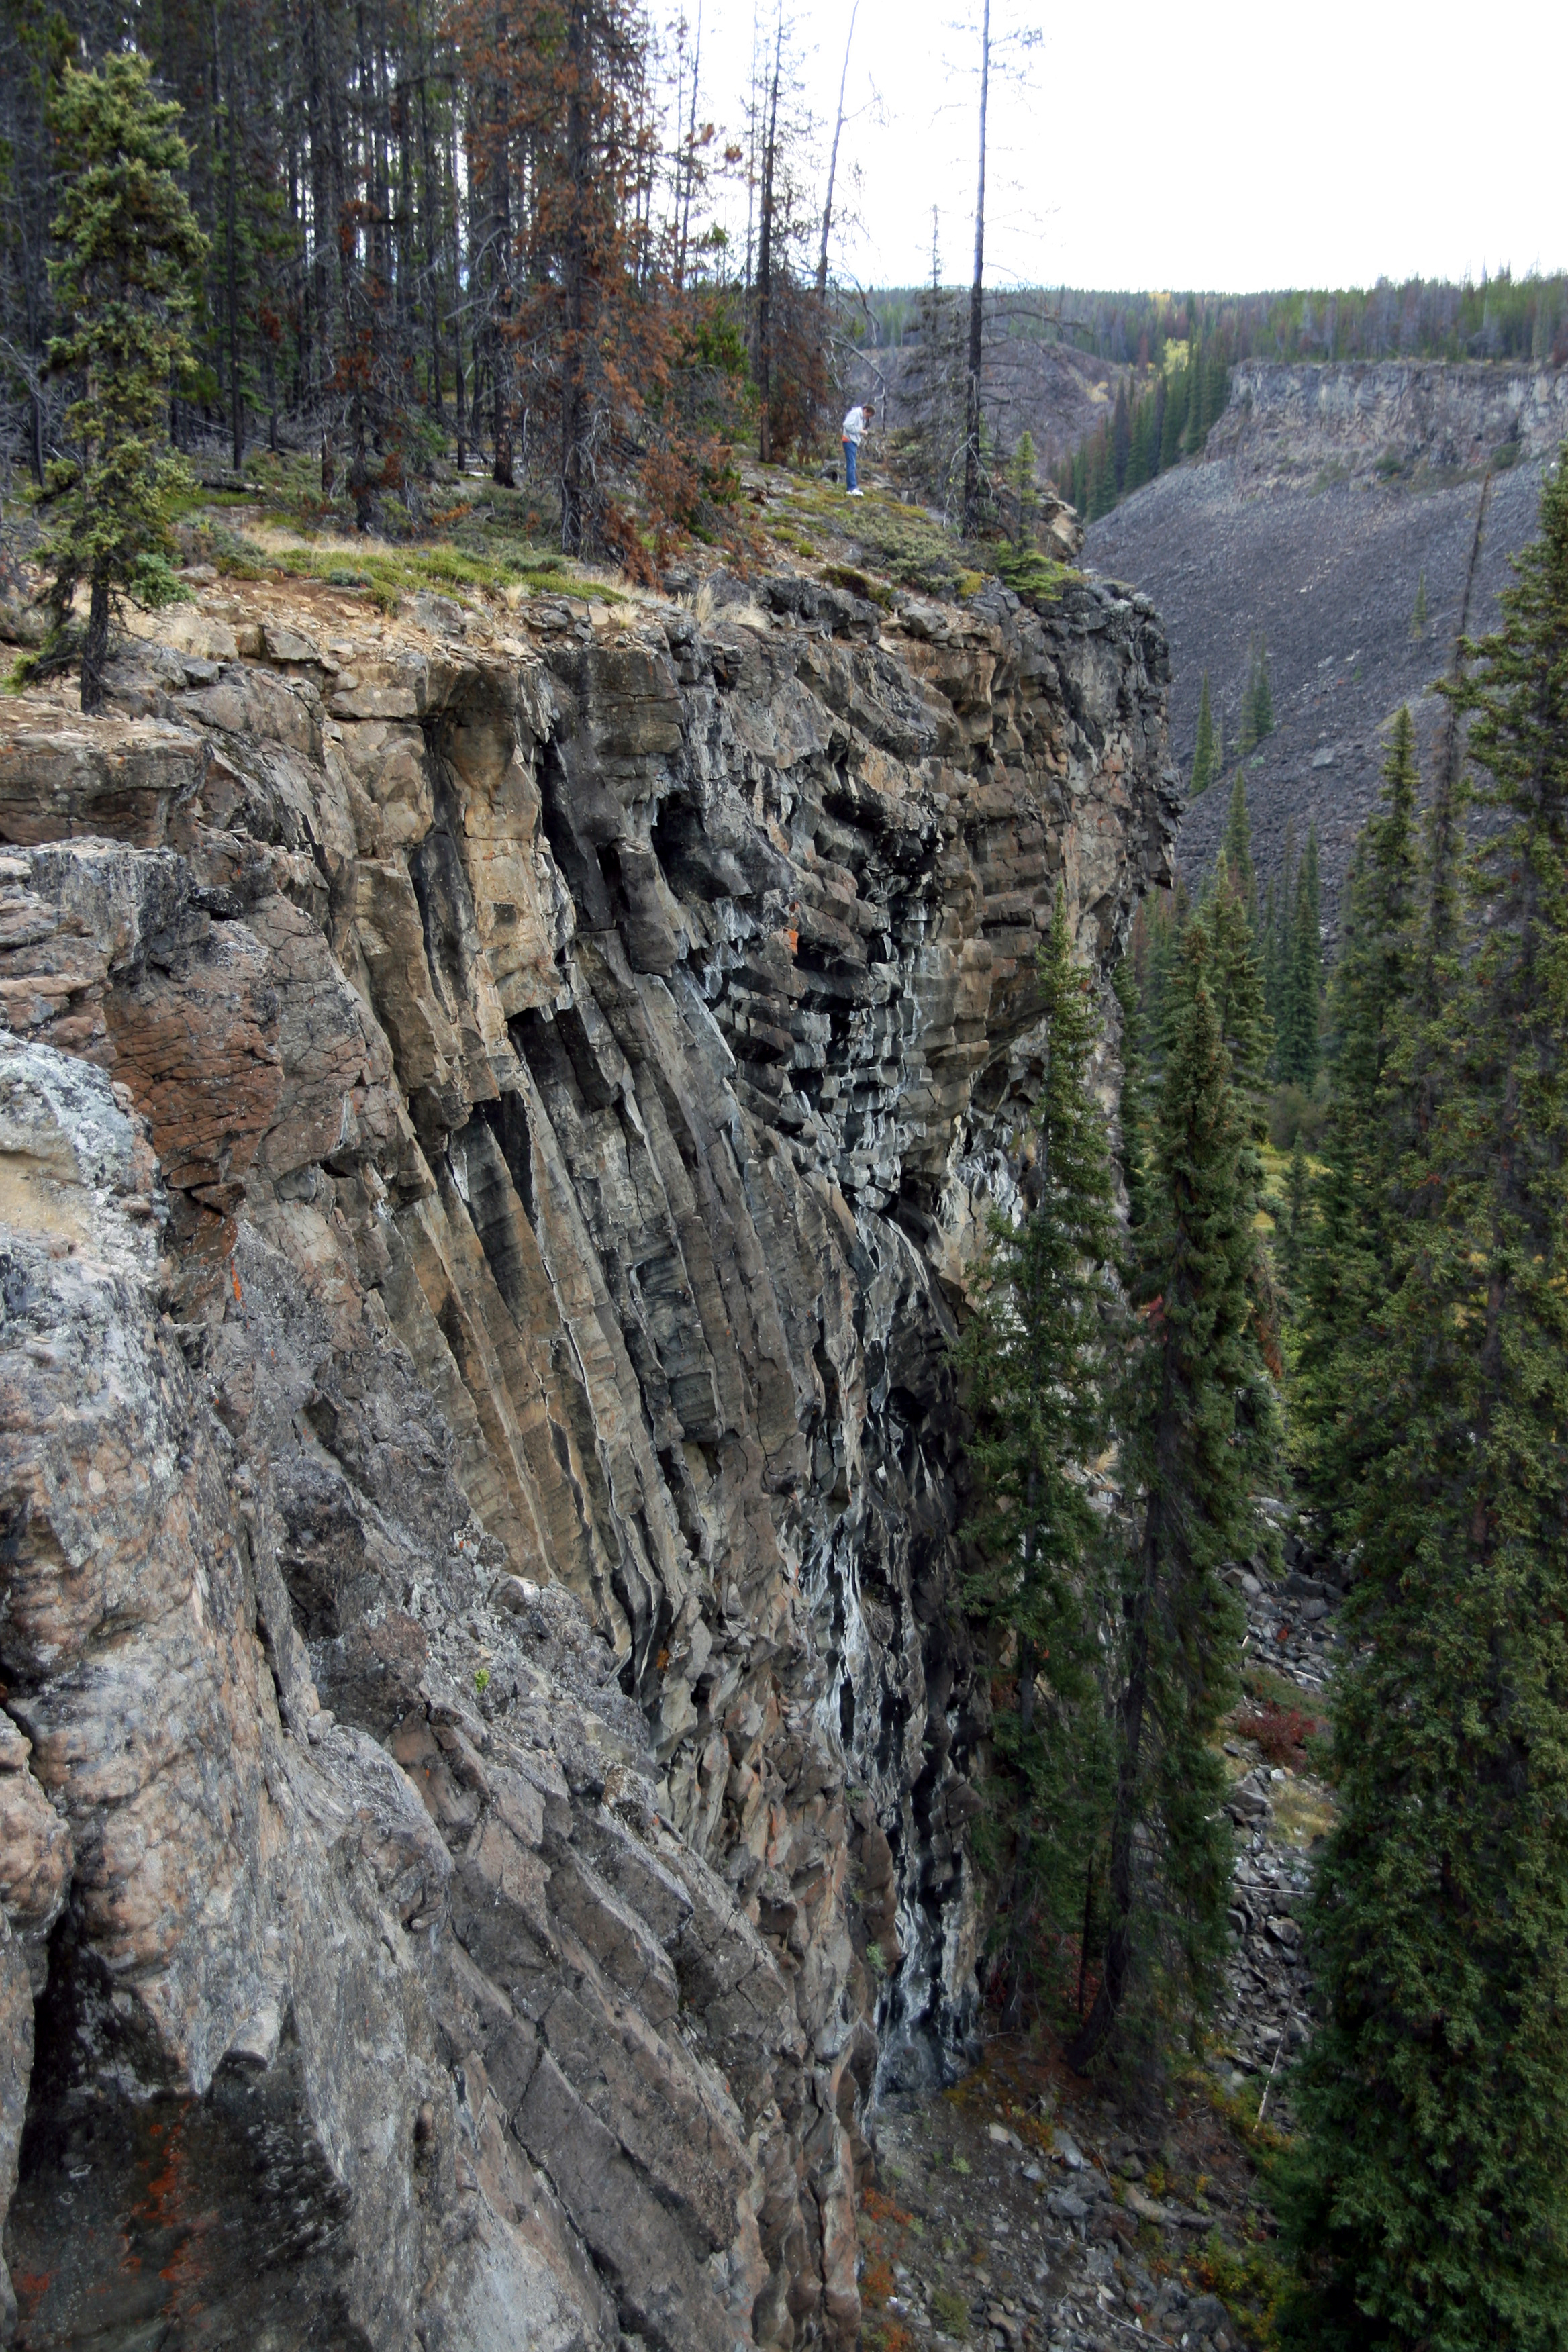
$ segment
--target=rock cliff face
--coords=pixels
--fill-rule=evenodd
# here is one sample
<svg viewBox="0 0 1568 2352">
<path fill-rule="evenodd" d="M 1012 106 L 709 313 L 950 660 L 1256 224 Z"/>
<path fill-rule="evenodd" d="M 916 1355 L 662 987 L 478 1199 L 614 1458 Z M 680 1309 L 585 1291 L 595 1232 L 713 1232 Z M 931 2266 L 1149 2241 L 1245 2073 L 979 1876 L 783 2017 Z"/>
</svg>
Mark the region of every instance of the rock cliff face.
<svg viewBox="0 0 1568 2352">
<path fill-rule="evenodd" d="M 1105 968 L 1145 887 L 1166 875 L 1176 803 L 1164 749 L 1164 643 L 1142 600 L 1082 588 L 1045 621 L 1004 598 L 964 614 L 908 604 L 896 618 L 793 577 L 750 591 L 721 578 L 680 604 L 535 605 L 494 623 L 430 598 L 384 627 L 332 591 L 213 590 L 120 663 L 112 713 L 90 722 L 44 693 L 0 705 L 0 2147 L 8 2330 L 24 2345 L 449 2347 L 643 2344 L 692 2352 L 855 2336 L 854 2168 L 877 2079 L 938 2072 L 961 2051 L 974 1990 L 965 1762 L 987 1717 L 955 1599 L 955 1414 L 943 1349 L 976 1224 L 1016 1181 L 1008 1150 L 1038 1058 L 1031 952 L 1061 885 L 1086 958 Z"/>
<path fill-rule="evenodd" d="M 1227 408 L 1210 434 L 1205 457 L 1236 461 L 1244 477 L 1381 465 L 1385 476 L 1416 467 L 1436 473 L 1483 467 L 1500 451 L 1506 464 L 1522 458 L 1553 459 L 1568 431 L 1568 370 L 1542 364 L 1456 363 L 1402 362 L 1311 364 L 1252 361 L 1233 369 Z"/>
</svg>

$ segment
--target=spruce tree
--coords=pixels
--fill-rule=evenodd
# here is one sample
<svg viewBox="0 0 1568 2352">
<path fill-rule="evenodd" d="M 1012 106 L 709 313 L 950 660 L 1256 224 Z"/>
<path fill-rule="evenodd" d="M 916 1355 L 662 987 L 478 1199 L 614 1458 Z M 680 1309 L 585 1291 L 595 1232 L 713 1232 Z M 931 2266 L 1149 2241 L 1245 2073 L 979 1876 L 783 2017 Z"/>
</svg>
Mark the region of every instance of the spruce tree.
<svg viewBox="0 0 1568 2352">
<path fill-rule="evenodd" d="M 1124 1558 L 1116 1718 L 1116 1773 L 1108 1871 L 1109 1927 L 1100 1986 L 1068 2061 L 1082 2068 L 1115 2042 L 1125 2050 L 1137 2021 L 1157 2000 L 1166 2011 L 1202 2011 L 1212 1997 L 1224 1948 L 1231 1855 L 1215 1733 L 1233 1690 L 1242 1617 L 1218 1569 L 1251 1540 L 1250 1483 L 1273 1431 L 1238 1408 L 1238 1400 L 1267 1393 L 1257 1342 L 1255 1198 L 1243 1172 L 1247 1120 L 1238 1102 L 1214 992 L 1214 946 L 1204 920 L 1187 924 L 1175 972 L 1165 1072 L 1152 1143 L 1145 1223 L 1138 1237 L 1131 1286 L 1144 1323 L 1120 1406 L 1122 1475 L 1136 1521 Z"/>
<path fill-rule="evenodd" d="M 1127 495 L 1143 486 L 1150 477 L 1149 448 L 1150 406 L 1146 400 L 1138 404 L 1133 416 L 1126 472 L 1123 483 L 1123 494 Z"/>
<path fill-rule="evenodd" d="M 1542 538 L 1519 559 L 1500 631 L 1478 647 L 1482 668 L 1460 689 L 1489 824 L 1468 874 L 1471 949 L 1455 971 L 1448 1053 L 1422 1154 L 1428 1213 L 1409 1230 L 1366 1417 L 1384 1441 L 1359 1484 L 1361 1553 L 1333 1718 L 1339 1809 L 1315 1888 L 1309 1941 L 1324 2017 L 1298 2086 L 1301 2125 L 1289 2215 L 1301 2284 L 1287 2335 L 1298 2347 L 1544 2350 L 1568 2343 L 1568 465 L 1560 465 L 1542 496 Z"/>
<path fill-rule="evenodd" d="M 1301 1131 L 1299 1126 L 1293 1140 L 1287 1175 L 1286 1211 L 1282 1252 L 1283 1263 L 1290 1296 L 1294 1301 L 1308 1239 L 1310 1213 L 1310 1179 Z"/>
<path fill-rule="evenodd" d="M 1250 832 L 1245 771 L 1238 768 L 1233 788 L 1222 845 L 1231 881 L 1240 896 L 1251 920 L 1256 915 L 1256 879 L 1250 854 Z"/>
<path fill-rule="evenodd" d="M 88 584 L 90 609 L 81 654 L 80 704 L 85 712 L 100 707 L 111 613 L 120 598 L 155 610 L 183 593 L 173 572 L 168 503 L 191 478 L 166 443 L 171 380 L 188 359 L 189 280 L 207 248 L 177 181 L 189 154 L 174 126 L 180 108 L 153 95 L 149 62 L 132 52 L 110 52 L 99 73 L 83 73 L 68 63 L 53 97 L 51 117 L 67 177 L 64 202 L 52 227 L 63 249 L 49 269 L 61 328 L 49 348 L 51 368 L 72 377 L 79 388 L 64 418 L 67 442 L 74 453 L 49 468 L 41 556 L 51 571 L 52 653 L 65 652 L 76 588 Z"/>
<path fill-rule="evenodd" d="M 1413 637 L 1419 638 L 1424 635 L 1428 616 L 1426 587 L 1424 567 L 1418 573 L 1418 581 L 1412 616 L 1411 633 Z"/>
<path fill-rule="evenodd" d="M 1021 434 L 1007 468 L 1007 478 L 1014 503 L 1014 544 L 1020 548 L 1033 541 L 1035 518 L 1038 506 L 1037 477 L 1037 454 L 1032 436 L 1026 428 Z"/>
<path fill-rule="evenodd" d="M 1089 1082 L 1098 1028 L 1091 975 L 1074 962 L 1061 889 L 1039 964 L 1047 1070 L 1029 1121 L 1025 1192 L 1029 1207 L 1017 1223 L 998 1214 L 971 1287 L 974 1310 L 957 1355 L 975 1426 L 968 1455 L 977 1491 L 966 1530 L 978 1563 L 965 1582 L 968 1608 L 1016 1645 L 1017 1699 L 998 1714 L 994 1737 L 1011 1770 L 997 1832 L 1013 1844 L 1013 1892 L 1008 1908 L 1009 1972 L 1016 1986 L 1046 1933 L 1077 1924 L 1083 1902 L 1083 1871 L 1099 1848 L 1107 1783 L 1106 1730 L 1097 1676 L 1101 1530 L 1080 1472 L 1108 1444 L 1105 1329 L 1111 1314 L 1112 1193 L 1103 1118 Z"/>
<path fill-rule="evenodd" d="M 1215 751 L 1208 676 L 1205 670 L 1202 679 L 1190 792 L 1190 798 L 1196 800 L 1212 782 L 1215 772 Z"/>
<path fill-rule="evenodd" d="M 1289 1043 L 1290 1065 L 1288 1075 L 1309 1092 L 1317 1079 L 1321 1059 L 1321 1024 L 1322 996 L 1322 968 L 1317 840 L 1315 827 L 1310 831 L 1297 889 L 1291 948 L 1293 1031 Z"/>
<path fill-rule="evenodd" d="M 1404 708 L 1396 719 L 1384 773 L 1383 803 L 1358 836 L 1346 885 L 1341 948 L 1331 987 L 1329 1024 L 1333 1077 L 1318 1192 L 1317 1238 L 1299 1277 L 1305 1300 L 1293 1397 L 1303 1480 L 1330 1527 L 1348 1542 L 1353 1496 L 1363 1466 L 1382 1438 L 1364 1418 L 1366 1382 L 1384 1344 L 1394 1251 L 1403 1218 L 1395 1196 L 1409 1127 L 1396 1052 L 1408 1007 L 1419 941 L 1419 865 L 1415 812 L 1419 781 L 1411 714 Z"/>
<path fill-rule="evenodd" d="M 1110 436 L 1113 460 L 1115 496 L 1120 497 L 1124 488 L 1131 448 L 1131 421 L 1125 382 L 1119 385 L 1111 423 Z"/>
</svg>

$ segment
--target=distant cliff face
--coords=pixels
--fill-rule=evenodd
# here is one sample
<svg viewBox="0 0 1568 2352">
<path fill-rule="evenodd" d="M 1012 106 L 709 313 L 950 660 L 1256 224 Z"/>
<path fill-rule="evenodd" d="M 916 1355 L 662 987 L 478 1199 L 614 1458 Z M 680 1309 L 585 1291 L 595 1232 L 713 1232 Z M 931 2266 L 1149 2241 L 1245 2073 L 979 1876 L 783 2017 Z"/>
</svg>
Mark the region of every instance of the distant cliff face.
<svg viewBox="0 0 1568 2352">
<path fill-rule="evenodd" d="M 1057 613 L 873 607 L 793 577 L 614 608 L 536 604 L 498 626 L 432 598 L 384 627 L 333 592 L 219 589 L 120 662 L 114 712 L 89 722 L 45 693 L 0 704 L 0 2190 L 18 2341 L 448 2347 L 614 2346 L 622 2335 L 677 2352 L 855 2337 L 858 2129 L 879 2074 L 939 2071 L 963 2042 L 975 1990 L 965 1763 L 988 1713 L 957 1611 L 952 1304 L 1038 1066 L 1032 953 L 1060 886 L 1085 957 L 1105 968 L 1173 836 L 1163 636 L 1142 600 L 1075 588 Z"/>
<path fill-rule="evenodd" d="M 1266 884 L 1315 826 L 1322 850 L 1327 921 L 1337 922 L 1339 889 L 1357 832 L 1377 801 L 1388 723 L 1402 703 L 1411 704 L 1427 773 L 1442 711 L 1431 686 L 1447 669 L 1470 569 L 1483 478 L 1492 469 L 1468 624 L 1472 635 L 1496 626 L 1513 555 L 1536 534 L 1542 482 L 1568 433 L 1568 369 L 1408 362 L 1320 366 L 1249 362 L 1232 371 L 1230 403 L 1200 457 L 1167 471 L 1089 530 L 1084 558 L 1099 574 L 1132 583 L 1154 598 L 1172 641 L 1172 742 L 1189 773 L 1204 676 L 1227 746 L 1225 779 L 1185 814 L 1179 862 L 1195 886 L 1217 854 L 1236 767 L 1244 690 L 1258 641 L 1268 647 L 1277 731 L 1245 761 L 1256 863 Z M 1426 619 L 1415 621 L 1423 583 Z"/>
<path fill-rule="evenodd" d="M 1278 470 L 1293 473 L 1331 465 L 1442 471 L 1483 467 L 1500 452 L 1507 462 L 1553 457 L 1568 433 L 1568 370 L 1543 365 L 1411 362 L 1311 364 L 1247 361 L 1232 370 L 1228 406 L 1209 436 L 1205 457 L 1211 461 L 1233 460 L 1246 475 Z"/>
</svg>

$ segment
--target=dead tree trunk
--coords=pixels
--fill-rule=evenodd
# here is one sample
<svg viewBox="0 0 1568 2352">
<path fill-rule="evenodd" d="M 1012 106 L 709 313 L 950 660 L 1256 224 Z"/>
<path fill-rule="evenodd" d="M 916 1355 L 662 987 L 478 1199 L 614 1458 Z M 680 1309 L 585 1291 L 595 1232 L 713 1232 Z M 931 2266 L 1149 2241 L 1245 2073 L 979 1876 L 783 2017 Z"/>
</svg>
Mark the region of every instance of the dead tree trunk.
<svg viewBox="0 0 1568 2352">
<path fill-rule="evenodd" d="M 990 33 L 990 0 L 983 0 L 982 70 L 979 115 L 979 155 L 975 223 L 973 275 L 971 291 L 965 410 L 965 446 L 962 529 L 967 536 L 978 527 L 980 504 L 980 407 L 984 317 L 984 252 L 988 91 L 991 47 Z"/>
</svg>

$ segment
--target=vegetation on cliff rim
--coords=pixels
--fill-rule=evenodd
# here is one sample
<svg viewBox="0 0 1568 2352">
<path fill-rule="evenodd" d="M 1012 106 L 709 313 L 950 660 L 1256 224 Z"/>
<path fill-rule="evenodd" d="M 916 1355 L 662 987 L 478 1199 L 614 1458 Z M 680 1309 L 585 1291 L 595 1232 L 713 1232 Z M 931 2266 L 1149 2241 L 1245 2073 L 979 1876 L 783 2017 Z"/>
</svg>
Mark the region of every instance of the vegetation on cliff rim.
<svg viewBox="0 0 1568 2352">
<path fill-rule="evenodd" d="M 71 649 L 71 607 L 79 583 L 89 587 L 89 615 L 81 647 L 80 699 L 84 711 L 100 707 L 112 605 L 121 596 L 151 609 L 179 598 L 167 505 L 189 479 L 185 467 L 167 450 L 163 425 L 171 383 L 189 362 L 187 281 L 206 247 L 177 182 L 188 152 L 174 126 L 179 108 L 153 96 L 147 63 L 135 55 L 118 55 L 93 75 L 67 65 L 53 97 L 51 124 L 78 160 L 53 229 L 62 250 L 49 269 L 61 331 L 49 342 L 49 367 L 79 383 L 64 425 L 74 456 L 51 462 L 46 479 L 41 559 L 52 572 L 49 598 L 53 625 L 45 659 L 60 662 Z"/>
</svg>

